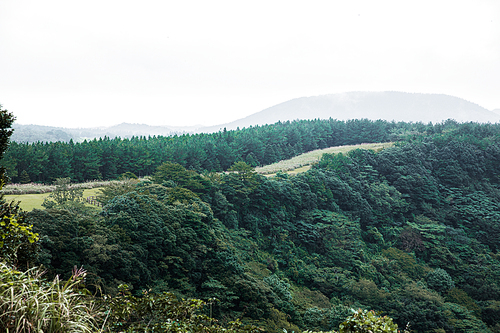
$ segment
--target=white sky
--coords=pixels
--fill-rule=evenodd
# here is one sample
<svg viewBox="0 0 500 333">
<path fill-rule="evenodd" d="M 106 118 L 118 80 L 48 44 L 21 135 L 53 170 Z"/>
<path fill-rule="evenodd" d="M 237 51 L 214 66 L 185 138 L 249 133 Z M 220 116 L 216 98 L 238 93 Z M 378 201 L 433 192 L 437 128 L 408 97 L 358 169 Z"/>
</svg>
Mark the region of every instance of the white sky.
<svg viewBox="0 0 500 333">
<path fill-rule="evenodd" d="M 72 127 L 108 126 L 125 122 L 155 125 L 214 125 L 232 121 L 293 98 L 351 91 L 398 91 L 447 94 L 463 98 L 491 110 L 500 107 L 500 0 L 364 1 L 304 1 L 237 1 L 204 1 L 50 0 L 0 0 L 0 104 L 15 114 L 19 123 Z"/>
</svg>

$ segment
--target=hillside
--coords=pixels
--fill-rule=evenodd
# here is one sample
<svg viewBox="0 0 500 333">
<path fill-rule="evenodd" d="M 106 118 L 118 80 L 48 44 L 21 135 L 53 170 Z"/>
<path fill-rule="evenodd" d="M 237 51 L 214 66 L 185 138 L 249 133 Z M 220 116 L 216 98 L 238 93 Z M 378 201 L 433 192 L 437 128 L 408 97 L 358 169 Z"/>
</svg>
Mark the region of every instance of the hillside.
<svg viewBox="0 0 500 333">
<path fill-rule="evenodd" d="M 34 210 L 27 215 L 34 231 L 42 235 L 39 261 L 53 274 L 65 274 L 74 266 L 84 266 L 92 274 L 87 277 L 89 285 L 100 284 L 106 293 L 116 293 L 118 283 L 125 283 L 137 291 L 148 288 L 153 292 L 170 291 L 181 297 L 216 298 L 220 300 L 213 308 L 213 316 L 221 320 L 238 318 L 264 328 L 266 332 L 299 331 L 307 328 L 324 331 L 334 329 L 350 314 L 350 308 L 374 309 L 392 317 L 401 328 L 408 323 L 415 332 L 499 332 L 500 300 L 500 167 L 500 132 L 494 125 L 464 124 L 449 122 L 444 125 L 426 125 L 401 136 L 396 144 L 378 150 L 357 149 L 335 154 L 326 154 L 309 170 L 293 176 L 282 173 L 272 177 L 259 176 L 247 163 L 237 161 L 224 173 L 197 173 L 176 163 L 166 162 L 158 167 L 150 179 L 107 188 L 100 199 L 105 205 L 100 213 L 68 202 L 45 210 Z M 305 127 L 315 123 L 297 122 Z"/>
<path fill-rule="evenodd" d="M 86 283 L 94 292 L 97 285 L 107 295 L 117 295 L 120 283 L 128 285 L 134 295 L 157 295 L 167 291 L 182 298 L 219 299 L 206 312 L 223 323 L 236 319 L 264 328 L 268 332 L 335 329 L 355 309 L 373 309 L 391 317 L 402 328 L 408 323 L 414 332 L 500 332 L 500 134 L 500 124 L 457 123 L 452 121 L 436 124 L 393 123 L 365 120 L 344 121 L 329 120 L 301 121 L 202 135 L 189 135 L 163 139 L 105 140 L 79 144 L 25 145 L 12 144 L 6 164 L 25 171 L 20 179 L 66 176 L 75 178 L 117 176 L 122 171 L 135 172 L 140 171 L 152 177 L 105 187 L 99 199 L 103 205 L 102 210 L 84 206 L 62 187 L 49 208 L 27 212 L 26 219 L 40 237 L 36 264 L 46 267 L 48 276 L 68 277 L 73 267 L 83 267 L 88 273 Z M 280 160 L 322 147 L 371 142 L 384 142 L 393 141 L 377 150 L 357 149 L 324 155 L 310 170 L 292 176 L 284 173 L 269 177 L 259 175 L 251 165 Z M 117 331 L 133 323 L 126 318 L 118 318 Z M 139 319 L 145 322 L 165 320 L 159 315 Z M 35 256 L 28 252 L 16 258 L 26 261 Z"/>
<path fill-rule="evenodd" d="M 374 120 L 381 119 L 390 121 L 421 122 L 426 123 L 431 122 L 436 123 L 449 119 L 453 119 L 459 122 L 488 122 L 495 123 L 500 121 L 500 115 L 478 105 L 456 97 L 440 94 L 430 94 L 395 92 L 350 92 L 346 93 L 297 98 L 274 106 L 233 122 L 199 129 L 202 132 L 209 132 L 218 131 L 223 128 L 233 129 L 266 124 L 271 124 L 276 122 L 300 119 L 326 119 L 330 118 L 339 120 L 358 119 L 365 118 Z"/>
<path fill-rule="evenodd" d="M 46 126 L 13 124 L 14 132 L 11 138 L 12 141 L 25 143 L 44 142 L 53 142 L 57 141 L 68 142 L 72 140 L 75 142 L 80 142 L 86 139 L 91 140 L 95 138 L 102 138 L 106 137 L 111 138 L 128 138 L 144 136 L 144 137 L 153 136 L 168 136 L 176 134 L 182 134 L 193 130 L 200 126 L 186 127 L 175 127 L 153 126 L 142 124 L 137 124 L 121 123 L 121 124 L 108 127 L 94 128 L 65 128 Z"/>
</svg>

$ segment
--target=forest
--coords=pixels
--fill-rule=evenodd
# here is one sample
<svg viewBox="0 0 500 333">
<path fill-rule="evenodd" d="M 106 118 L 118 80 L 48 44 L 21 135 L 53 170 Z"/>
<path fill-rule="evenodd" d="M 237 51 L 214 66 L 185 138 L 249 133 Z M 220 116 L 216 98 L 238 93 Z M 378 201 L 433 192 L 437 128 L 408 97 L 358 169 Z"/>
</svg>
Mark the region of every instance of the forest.
<svg viewBox="0 0 500 333">
<path fill-rule="evenodd" d="M 51 182 L 58 178 L 70 177 L 75 183 L 99 179 L 107 180 L 114 179 L 124 173 L 131 172 L 140 177 L 153 174 L 158 166 L 167 161 L 178 163 L 186 168 L 200 173 L 225 171 L 237 161 L 243 161 L 252 166 L 266 165 L 310 151 L 328 147 L 364 143 L 386 142 L 397 139 L 403 133 L 425 130 L 425 125 L 381 121 L 361 120 L 341 121 L 329 119 L 278 123 L 272 125 L 258 126 L 235 131 L 222 131 L 210 134 L 187 134 L 180 136 L 172 136 L 134 137 L 130 139 L 110 138 L 106 137 L 80 143 L 70 142 L 50 142 L 24 143 L 12 142 L 1 163 L 7 170 L 7 175 L 12 182 Z M 492 124 L 488 130 L 493 132 L 498 128 Z"/>
<path fill-rule="evenodd" d="M 1 255 L 20 270 L 28 265 L 44 266 L 47 276 L 76 281 L 80 267 L 85 270 L 85 290 L 96 299 L 107 299 L 107 332 L 119 332 L 176 331 L 162 321 L 162 309 L 143 305 L 159 302 L 198 309 L 206 318 L 242 331 L 288 332 L 317 331 L 363 332 L 345 327 L 353 315 L 377 313 L 392 318 L 397 327 L 414 332 L 500 332 L 500 125 L 447 121 L 439 124 L 403 123 L 364 120 L 338 121 L 333 119 L 288 122 L 209 134 L 87 141 L 22 144 L 11 142 L 1 161 L 11 182 L 79 182 L 95 179 L 117 179 L 123 174 L 138 175 L 102 189 L 99 199 L 103 208 L 84 206 L 79 192 L 61 185 L 44 204 L 44 208 L 22 213 L 14 203 L 3 203 L 3 241 L 0 245 Z M 282 172 L 268 178 L 256 173 L 254 167 L 271 163 L 315 149 L 341 145 L 393 141 L 394 146 L 378 151 L 357 149 L 345 154 L 326 154 L 309 171 L 292 176 Z M 123 308 L 123 300 L 137 307 Z M 15 220 L 18 236 L 9 238 L 13 233 Z M 187 305 L 180 299 L 200 302 Z M 19 245 L 7 246 L 7 240 Z M 208 326 L 198 331 L 209 332 Z"/>
</svg>

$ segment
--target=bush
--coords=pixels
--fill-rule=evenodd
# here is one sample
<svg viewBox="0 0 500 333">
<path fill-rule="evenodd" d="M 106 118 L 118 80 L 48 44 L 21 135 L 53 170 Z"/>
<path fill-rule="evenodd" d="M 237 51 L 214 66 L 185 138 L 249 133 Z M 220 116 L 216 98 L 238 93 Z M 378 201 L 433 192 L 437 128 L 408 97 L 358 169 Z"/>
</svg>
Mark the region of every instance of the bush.
<svg viewBox="0 0 500 333">
<path fill-rule="evenodd" d="M 142 297 L 136 297 L 131 294 L 126 285 L 119 285 L 120 293 L 115 297 L 106 297 L 105 302 L 109 316 L 105 327 L 111 332 L 169 332 L 216 333 L 220 332 L 233 333 L 257 333 L 263 331 L 256 327 L 251 325 L 245 325 L 238 321 L 230 322 L 224 326 L 219 323 L 214 319 L 202 313 L 208 308 L 211 309 L 211 304 L 198 299 L 180 299 L 171 293 L 154 294 L 144 290 Z"/>
<path fill-rule="evenodd" d="M 392 318 L 386 316 L 382 317 L 376 315 L 374 311 L 369 311 L 360 309 L 351 316 L 347 318 L 344 322 L 339 325 L 339 333 L 347 333 L 351 332 L 362 333 L 382 332 L 393 333 L 398 333 L 398 328 L 397 324 L 393 323 Z"/>
<path fill-rule="evenodd" d="M 450 275 L 444 270 L 440 268 L 437 268 L 427 274 L 426 281 L 428 286 L 433 289 L 441 293 L 443 293 L 453 288 L 454 288 L 454 283 Z"/>
<path fill-rule="evenodd" d="M 398 325 L 393 322 L 392 318 L 386 316 L 380 317 L 374 311 L 370 311 L 358 309 L 357 311 L 352 310 L 354 313 L 339 325 L 339 329 L 338 333 L 399 333 Z M 306 330 L 302 333 L 320 333 Z M 403 332 L 405 333 L 409 333 L 408 325 Z M 337 333 L 336 331 L 323 332 L 326 333 Z"/>
</svg>

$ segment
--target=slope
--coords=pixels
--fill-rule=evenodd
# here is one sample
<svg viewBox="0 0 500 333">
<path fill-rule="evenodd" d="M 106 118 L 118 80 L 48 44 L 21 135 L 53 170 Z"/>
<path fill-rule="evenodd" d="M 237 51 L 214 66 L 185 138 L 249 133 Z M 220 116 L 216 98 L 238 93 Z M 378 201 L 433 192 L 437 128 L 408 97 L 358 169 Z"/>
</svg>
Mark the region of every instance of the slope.
<svg viewBox="0 0 500 333">
<path fill-rule="evenodd" d="M 201 128 L 199 132 L 211 132 L 218 131 L 223 128 L 230 129 L 242 128 L 251 126 L 276 123 L 276 122 L 300 119 L 326 119 L 330 118 L 339 120 L 358 119 L 365 118 L 375 120 L 379 119 L 412 122 L 434 123 L 449 119 L 454 119 L 459 122 L 489 122 L 494 123 L 500 121 L 500 115 L 490 111 L 476 104 L 457 97 L 440 94 L 430 94 L 395 92 L 353 92 L 298 98 L 282 103 L 233 122 L 210 127 Z"/>
</svg>

